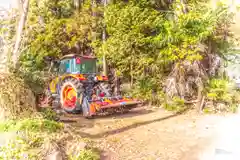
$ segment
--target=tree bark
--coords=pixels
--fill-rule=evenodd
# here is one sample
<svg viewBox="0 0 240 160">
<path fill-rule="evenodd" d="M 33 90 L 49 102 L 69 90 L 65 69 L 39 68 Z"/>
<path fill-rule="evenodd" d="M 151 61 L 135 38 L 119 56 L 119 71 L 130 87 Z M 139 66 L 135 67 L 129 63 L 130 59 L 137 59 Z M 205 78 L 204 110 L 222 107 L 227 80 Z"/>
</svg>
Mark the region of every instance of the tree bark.
<svg viewBox="0 0 240 160">
<path fill-rule="evenodd" d="M 105 76 L 108 75 L 107 66 L 106 58 L 106 54 L 104 52 L 103 57 L 103 73 Z M 106 26 L 104 23 L 103 35 L 102 36 L 102 40 L 105 42 L 107 38 L 106 33 L 107 35 L 106 30 Z M 107 4 L 107 0 L 103 0 L 104 8 L 106 8 Z M 105 10 L 104 12 L 104 17 L 105 15 Z"/>
<path fill-rule="evenodd" d="M 205 96 L 203 94 L 203 90 L 204 86 L 203 83 L 198 83 L 198 84 L 197 88 L 198 86 L 197 91 L 198 91 L 197 100 L 198 101 L 197 104 L 196 103 L 198 109 L 200 113 L 203 111 L 204 107 Z"/>
<path fill-rule="evenodd" d="M 185 0 L 180 0 L 180 2 L 182 6 L 182 11 L 185 15 L 187 12 L 187 8 Z"/>
<path fill-rule="evenodd" d="M 133 72 L 133 63 L 131 61 L 130 66 L 130 76 L 131 74 L 130 81 L 130 85 L 132 89 L 134 81 Z"/>
<path fill-rule="evenodd" d="M 81 7 L 81 0 L 73 0 L 74 5 L 75 9 L 79 12 Z"/>
<path fill-rule="evenodd" d="M 21 13 L 21 17 L 19 22 L 17 32 L 15 44 L 12 57 L 13 63 L 13 67 L 16 68 L 17 68 L 18 60 L 20 56 L 20 51 L 19 51 L 21 43 L 21 39 L 23 34 L 24 28 L 27 18 L 29 6 L 29 0 L 25 0 L 23 3 L 23 12 Z"/>
</svg>

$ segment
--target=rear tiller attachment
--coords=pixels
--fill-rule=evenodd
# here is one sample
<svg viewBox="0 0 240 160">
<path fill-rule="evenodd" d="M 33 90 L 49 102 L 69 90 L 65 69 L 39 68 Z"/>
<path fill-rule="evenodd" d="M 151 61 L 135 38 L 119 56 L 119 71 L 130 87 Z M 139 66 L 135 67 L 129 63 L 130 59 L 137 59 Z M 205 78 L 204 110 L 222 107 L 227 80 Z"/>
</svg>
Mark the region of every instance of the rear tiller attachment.
<svg viewBox="0 0 240 160">
<path fill-rule="evenodd" d="M 86 117 L 90 117 L 98 114 L 109 109 L 114 109 L 118 110 L 118 109 L 123 107 L 124 108 L 131 109 L 135 107 L 137 107 L 138 104 L 142 104 L 142 102 L 137 100 L 132 99 L 129 97 L 102 97 L 104 98 L 99 98 L 92 100 L 87 101 L 87 103 L 85 102 L 86 100 L 83 101 L 82 110 L 83 108 L 83 115 Z"/>
</svg>

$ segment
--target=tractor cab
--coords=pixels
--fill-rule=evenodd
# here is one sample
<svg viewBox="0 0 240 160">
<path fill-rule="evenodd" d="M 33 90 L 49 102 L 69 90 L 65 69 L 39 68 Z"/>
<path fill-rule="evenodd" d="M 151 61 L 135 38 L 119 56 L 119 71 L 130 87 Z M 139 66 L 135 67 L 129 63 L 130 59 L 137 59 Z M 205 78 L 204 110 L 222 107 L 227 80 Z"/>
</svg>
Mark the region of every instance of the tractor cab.
<svg viewBox="0 0 240 160">
<path fill-rule="evenodd" d="M 58 71 L 60 75 L 65 74 L 96 74 L 97 72 L 97 58 L 93 57 L 84 56 L 74 55 L 68 55 L 63 57 L 62 57 L 59 62 L 59 71 Z"/>
</svg>

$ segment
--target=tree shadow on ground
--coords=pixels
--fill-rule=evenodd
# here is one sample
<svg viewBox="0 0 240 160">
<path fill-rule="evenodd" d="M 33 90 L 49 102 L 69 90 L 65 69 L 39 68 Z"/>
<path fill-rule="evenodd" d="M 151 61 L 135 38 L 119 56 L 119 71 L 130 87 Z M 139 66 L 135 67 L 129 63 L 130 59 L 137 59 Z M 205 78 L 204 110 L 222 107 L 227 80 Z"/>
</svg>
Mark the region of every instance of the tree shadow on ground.
<svg viewBox="0 0 240 160">
<path fill-rule="evenodd" d="M 142 122 L 138 122 L 121 128 L 108 131 L 93 135 L 91 134 L 80 131 L 75 131 L 78 133 L 83 137 L 85 137 L 95 139 L 106 137 L 112 135 L 118 134 L 119 133 L 124 132 L 128 130 L 136 128 L 142 126 L 157 122 L 166 120 L 171 118 L 176 117 L 185 113 L 190 110 L 188 108 L 171 115 L 165 117 L 159 118 L 152 120 Z"/>
<path fill-rule="evenodd" d="M 81 114 L 76 114 L 74 115 L 70 114 L 66 114 L 60 118 L 60 121 L 66 124 L 68 124 L 74 127 L 79 128 L 89 128 L 94 127 L 95 123 L 95 122 L 99 122 L 99 121 L 103 120 L 103 121 L 108 119 L 112 120 L 113 119 L 122 119 L 127 118 L 144 115 L 149 114 L 155 111 L 148 109 L 141 107 L 142 108 L 137 108 L 125 113 L 118 112 L 110 114 L 100 115 L 94 117 L 96 118 L 92 119 L 88 119 L 84 118 Z"/>
<path fill-rule="evenodd" d="M 111 113 L 103 115 L 99 115 L 94 118 L 101 120 L 102 119 L 112 119 L 110 118 L 119 119 L 128 118 L 142 115 L 149 114 L 155 111 L 151 110 L 153 109 L 140 108 L 136 108 L 125 112 L 116 112 L 111 114 Z"/>
</svg>

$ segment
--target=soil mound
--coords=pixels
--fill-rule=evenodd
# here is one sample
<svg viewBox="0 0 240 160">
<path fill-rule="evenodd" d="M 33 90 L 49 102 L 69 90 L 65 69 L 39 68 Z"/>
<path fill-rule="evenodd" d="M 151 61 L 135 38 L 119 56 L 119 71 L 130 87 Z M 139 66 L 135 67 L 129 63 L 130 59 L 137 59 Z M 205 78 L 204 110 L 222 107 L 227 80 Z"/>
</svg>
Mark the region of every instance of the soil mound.
<svg viewBox="0 0 240 160">
<path fill-rule="evenodd" d="M 36 101 L 35 96 L 30 87 L 25 83 L 23 79 L 12 74 L 0 74 L 0 120 L 13 119 L 26 117 L 31 116 L 31 114 L 37 111 L 36 105 Z"/>
</svg>

